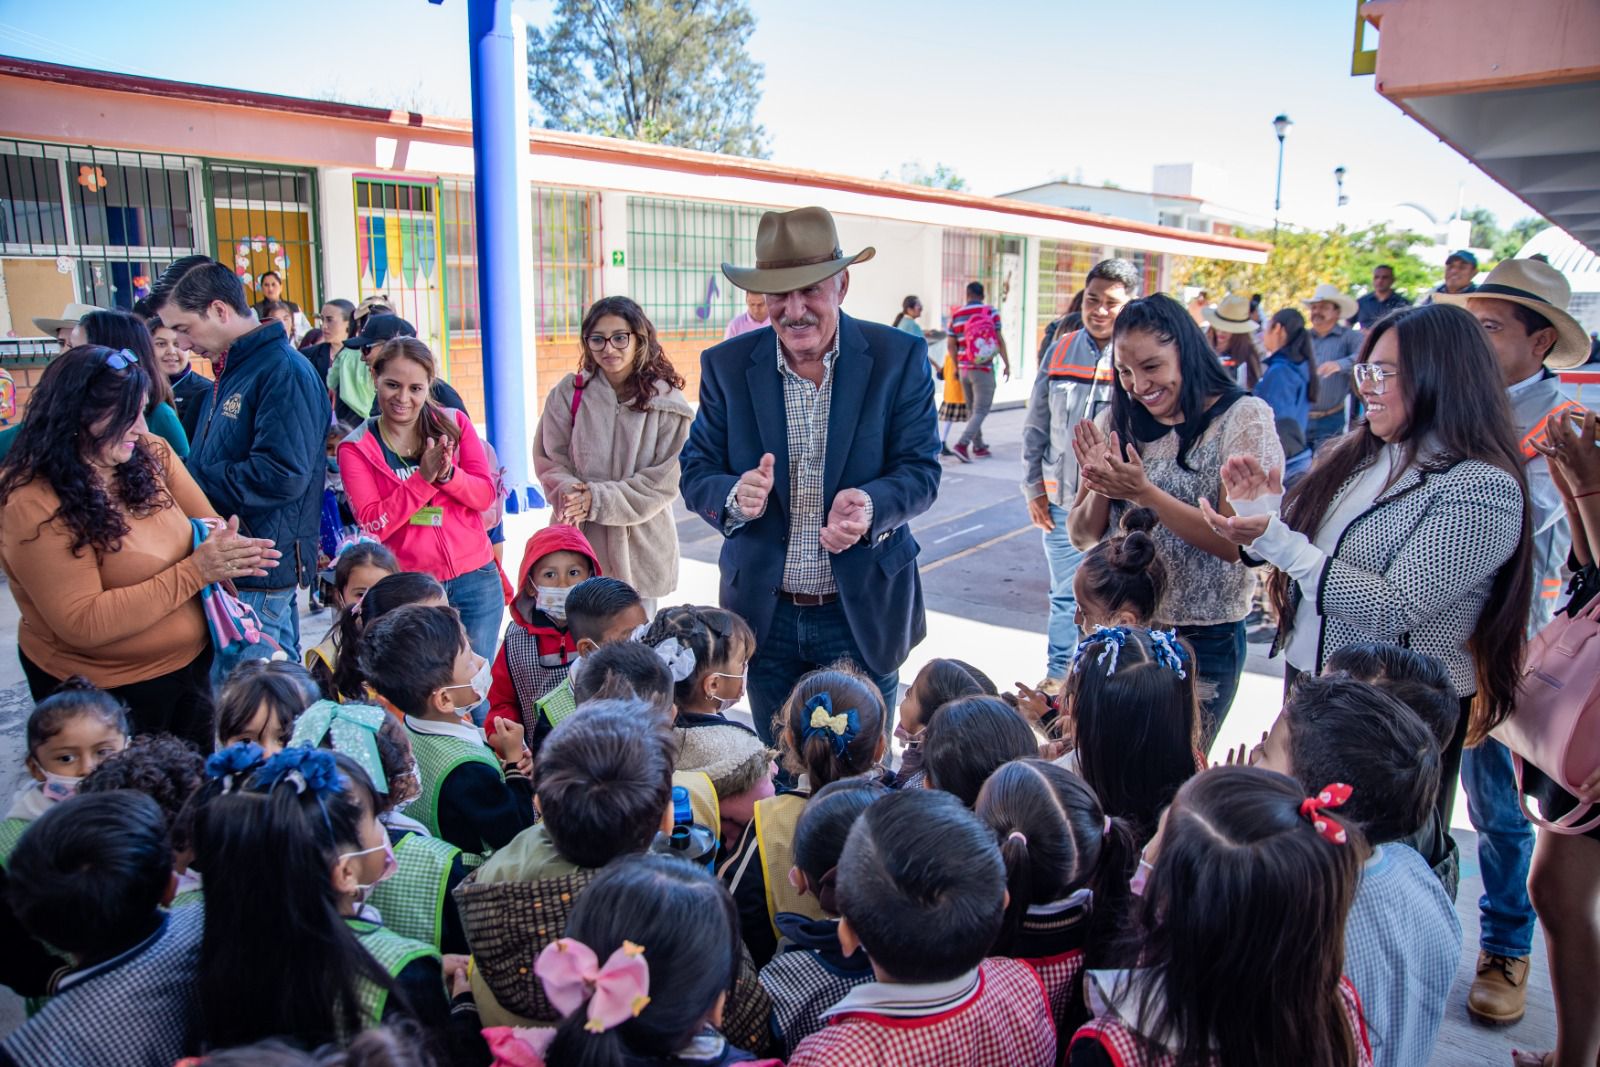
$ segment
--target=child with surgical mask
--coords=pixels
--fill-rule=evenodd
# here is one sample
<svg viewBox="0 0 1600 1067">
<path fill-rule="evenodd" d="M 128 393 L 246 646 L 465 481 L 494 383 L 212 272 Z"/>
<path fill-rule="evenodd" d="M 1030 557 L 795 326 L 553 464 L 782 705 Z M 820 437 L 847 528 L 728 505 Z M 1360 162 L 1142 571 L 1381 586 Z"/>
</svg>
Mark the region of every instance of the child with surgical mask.
<svg viewBox="0 0 1600 1067">
<path fill-rule="evenodd" d="M 497 720 L 516 722 L 527 738 L 542 738 L 551 726 L 540 728 L 540 701 L 564 682 L 578 654 L 577 642 L 568 625 L 566 602 L 571 589 L 602 571 L 593 549 L 576 526 L 553 525 L 538 531 L 527 541 L 503 642 L 494 658 L 485 731 L 492 739 Z"/>
<path fill-rule="evenodd" d="M 418 768 L 419 794 L 405 812 L 435 836 L 470 854 L 485 854 L 504 845 L 534 821 L 530 764 L 521 723 L 505 718 L 495 720 L 488 742 L 470 719 L 471 710 L 484 698 L 487 685 L 486 661 L 473 652 L 456 611 L 448 607 L 407 606 L 391 611 L 370 625 L 361 636 L 360 667 L 372 689 L 402 715 Z"/>
<path fill-rule="evenodd" d="M 125 749 L 128 741 L 127 709 L 119 700 L 80 677 L 71 677 L 35 707 L 26 724 L 26 766 L 31 778 L 15 796 L 5 819 L 0 824 L 0 868 L 28 826 L 54 804 L 76 794 L 80 781 L 110 756 Z"/>
</svg>

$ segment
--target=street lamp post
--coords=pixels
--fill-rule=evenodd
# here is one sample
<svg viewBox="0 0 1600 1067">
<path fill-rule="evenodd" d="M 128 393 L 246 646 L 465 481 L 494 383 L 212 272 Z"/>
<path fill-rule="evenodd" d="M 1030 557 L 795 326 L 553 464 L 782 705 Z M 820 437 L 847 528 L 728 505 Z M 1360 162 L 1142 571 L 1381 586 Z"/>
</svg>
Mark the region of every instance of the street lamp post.
<svg viewBox="0 0 1600 1067">
<path fill-rule="evenodd" d="M 1345 207 L 1349 202 L 1349 198 L 1343 191 L 1343 183 L 1347 170 L 1342 164 L 1335 168 L 1333 172 L 1336 182 L 1337 194 L 1336 207 Z"/>
<path fill-rule="evenodd" d="M 1294 122 L 1285 114 L 1280 114 L 1273 119 L 1273 125 L 1279 146 L 1277 176 L 1274 207 L 1274 234 L 1279 228 L 1278 214 L 1281 208 L 1281 192 L 1284 152 L 1284 141 Z"/>
</svg>

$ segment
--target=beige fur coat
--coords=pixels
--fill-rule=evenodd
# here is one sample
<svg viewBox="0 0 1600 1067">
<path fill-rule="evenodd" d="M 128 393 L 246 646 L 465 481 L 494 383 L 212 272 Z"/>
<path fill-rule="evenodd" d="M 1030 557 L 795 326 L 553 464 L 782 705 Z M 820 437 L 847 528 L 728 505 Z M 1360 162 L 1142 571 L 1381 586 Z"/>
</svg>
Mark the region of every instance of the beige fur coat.
<svg viewBox="0 0 1600 1067">
<path fill-rule="evenodd" d="M 679 455 L 687 438 L 694 413 L 681 391 L 657 382 L 657 394 L 643 413 L 621 403 L 603 375 L 587 378 L 574 421 L 572 410 L 575 376 L 569 373 L 549 392 L 534 444 L 534 466 L 542 489 L 559 515 L 566 486 L 581 482 L 590 487 L 592 503 L 589 518 L 580 527 L 599 557 L 604 573 L 629 582 L 643 598 L 660 598 L 672 592 L 678 585 L 679 550 L 671 506 L 679 494 L 680 470 Z"/>
</svg>

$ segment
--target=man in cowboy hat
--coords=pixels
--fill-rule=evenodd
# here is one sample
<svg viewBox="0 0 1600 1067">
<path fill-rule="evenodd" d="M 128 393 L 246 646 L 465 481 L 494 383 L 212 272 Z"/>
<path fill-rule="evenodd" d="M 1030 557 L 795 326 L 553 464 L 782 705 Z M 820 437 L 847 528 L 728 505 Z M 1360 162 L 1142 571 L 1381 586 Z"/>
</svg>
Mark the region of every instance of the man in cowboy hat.
<svg viewBox="0 0 1600 1067">
<path fill-rule="evenodd" d="M 1543 439 L 1547 419 L 1584 411 L 1562 394 L 1556 371 L 1580 366 L 1588 356 L 1588 339 L 1581 324 L 1567 312 L 1571 286 L 1559 271 L 1543 261 L 1511 258 L 1498 264 L 1483 283 L 1467 294 L 1437 294 L 1436 301 L 1464 307 L 1479 321 L 1496 356 L 1522 442 L 1531 508 L 1536 596 L 1529 629 L 1532 634 L 1549 622 L 1562 586 L 1561 572 L 1570 548 L 1570 532 L 1561 496 L 1555 487 L 1546 458 L 1533 446 Z M 1512 761 L 1504 745 L 1492 738 L 1463 753 L 1461 772 L 1472 822 L 1479 835 L 1479 856 L 1484 885 L 1481 901 L 1480 951 L 1476 978 L 1467 997 L 1470 1016 L 1494 1024 L 1511 1024 L 1523 1016 L 1535 917 L 1526 889 L 1534 835 L 1521 809 Z"/>
<path fill-rule="evenodd" d="M 68 303 L 59 318 L 33 317 L 31 322 L 40 332 L 57 340 L 60 351 L 66 351 L 70 346 L 70 335 L 73 328 L 78 325 L 82 318 L 93 312 L 105 310 L 97 306 L 79 303 Z"/>
<path fill-rule="evenodd" d="M 848 256 L 841 250 L 833 217 L 821 207 L 766 213 L 758 225 L 753 269 L 722 264 L 723 273 L 736 287 L 765 294 L 770 326 L 726 341 L 703 353 L 698 412 L 682 455 L 682 492 L 687 505 L 722 533 L 720 604 L 746 618 L 757 638 L 757 652 L 749 665 L 747 684 L 755 726 L 770 743 L 772 718 L 802 674 L 847 658 L 867 672 L 892 708 L 897 695 L 899 666 L 926 629 L 915 542 L 907 525 L 935 499 L 940 477 L 935 415 L 925 341 L 900 330 L 854 319 L 839 310 L 849 286 L 848 266 L 872 258 L 872 247 Z"/>
<path fill-rule="evenodd" d="M 1325 380 L 1319 383 L 1317 406 L 1310 414 L 1306 428 L 1307 442 L 1313 450 L 1346 432 L 1347 402 L 1351 398 L 1350 372 L 1361 346 L 1361 336 L 1342 322 L 1357 314 L 1357 302 L 1333 284 L 1323 283 L 1317 287 L 1310 299 L 1303 301 L 1309 312 L 1309 324 L 1319 377 Z"/>
</svg>

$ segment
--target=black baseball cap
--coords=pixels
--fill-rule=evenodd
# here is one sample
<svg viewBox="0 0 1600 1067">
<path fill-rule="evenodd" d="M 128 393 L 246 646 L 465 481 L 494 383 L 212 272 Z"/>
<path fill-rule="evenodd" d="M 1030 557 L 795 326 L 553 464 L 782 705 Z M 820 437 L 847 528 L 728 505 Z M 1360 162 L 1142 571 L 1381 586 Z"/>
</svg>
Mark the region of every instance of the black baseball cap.
<svg viewBox="0 0 1600 1067">
<path fill-rule="evenodd" d="M 395 314 L 372 314 L 365 320 L 361 333 L 344 341 L 344 348 L 366 349 L 398 337 L 418 337 L 417 331 L 411 323 Z"/>
</svg>

